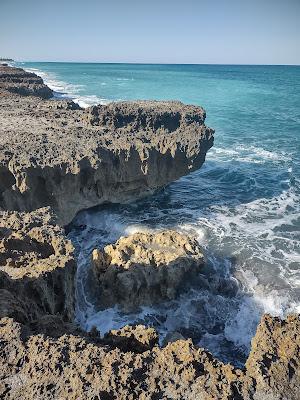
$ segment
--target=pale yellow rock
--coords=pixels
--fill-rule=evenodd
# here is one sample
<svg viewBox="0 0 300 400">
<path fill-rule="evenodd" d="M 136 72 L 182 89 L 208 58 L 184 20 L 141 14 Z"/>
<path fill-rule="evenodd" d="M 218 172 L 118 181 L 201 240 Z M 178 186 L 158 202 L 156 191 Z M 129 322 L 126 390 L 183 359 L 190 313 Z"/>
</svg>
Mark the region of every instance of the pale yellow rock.
<svg viewBox="0 0 300 400">
<path fill-rule="evenodd" d="M 186 281 L 190 280 L 200 272 L 204 264 L 204 256 L 196 239 L 172 230 L 153 233 L 136 233 L 127 237 L 121 237 L 115 244 L 106 246 L 103 251 L 95 249 L 92 253 L 92 268 L 99 283 L 98 300 L 102 308 L 110 307 L 119 304 L 125 309 L 131 310 L 139 306 L 154 304 L 161 301 L 174 299 Z"/>
</svg>

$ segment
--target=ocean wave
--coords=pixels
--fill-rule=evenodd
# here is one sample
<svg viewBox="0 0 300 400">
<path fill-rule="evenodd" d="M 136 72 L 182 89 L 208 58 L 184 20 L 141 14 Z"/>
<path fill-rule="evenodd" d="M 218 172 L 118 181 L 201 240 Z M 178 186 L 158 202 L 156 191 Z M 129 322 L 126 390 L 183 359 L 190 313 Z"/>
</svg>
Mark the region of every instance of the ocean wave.
<svg viewBox="0 0 300 400">
<path fill-rule="evenodd" d="M 107 99 L 101 98 L 95 95 L 86 95 L 80 94 L 85 87 L 84 85 L 78 84 L 74 84 L 68 83 L 58 79 L 55 74 L 46 72 L 36 68 L 28 68 L 28 67 L 23 69 L 27 70 L 26 71 L 35 73 L 43 79 L 45 84 L 51 88 L 54 92 L 54 97 L 61 99 L 70 99 L 76 103 L 82 108 L 86 108 L 93 105 L 102 104 L 108 104 L 109 102 Z"/>
<path fill-rule="evenodd" d="M 273 147 L 268 147 L 269 141 L 260 140 L 244 131 L 239 135 L 220 139 L 208 153 L 206 161 L 201 170 L 181 179 L 150 199 L 126 205 L 119 205 L 80 212 L 74 222 L 70 236 L 78 252 L 78 265 L 76 287 L 76 318 L 82 328 L 89 331 L 95 326 L 103 334 L 109 330 L 119 328 L 127 324 L 141 323 L 155 326 L 159 333 L 161 343 L 168 332 L 179 331 L 183 336 L 192 338 L 195 343 L 206 348 L 222 360 L 242 365 L 249 352 L 251 341 L 263 312 L 283 316 L 291 312 L 300 312 L 300 274 L 299 270 L 300 256 L 299 240 L 300 212 L 299 184 L 296 180 L 296 166 L 293 152 L 283 151 L 290 147 L 280 147 L 276 140 Z M 120 236 L 171 227 L 185 233 L 195 234 L 206 254 L 210 271 L 203 274 L 208 286 L 193 288 L 183 293 L 174 301 L 162 303 L 152 307 L 143 307 L 134 314 L 124 313 L 118 306 L 101 311 L 88 284 L 91 250 L 115 242 Z M 79 103 L 83 87 L 68 88 Z M 85 96 L 86 106 L 104 100 L 94 96 Z"/>
<path fill-rule="evenodd" d="M 124 210 L 86 211 L 79 214 L 74 224 L 85 228 L 75 235 L 81 248 L 80 253 L 77 287 L 82 291 L 80 298 L 83 303 L 77 302 L 77 320 L 84 330 L 89 330 L 95 326 L 103 334 L 111 329 L 116 329 L 128 324 L 142 323 L 154 326 L 158 330 L 161 344 L 168 332 L 178 331 L 186 337 L 190 337 L 199 345 L 206 348 L 224 361 L 242 365 L 250 349 L 250 343 L 263 312 L 283 316 L 288 313 L 300 311 L 300 300 L 294 290 L 299 289 L 300 278 L 299 271 L 295 269 L 293 277 L 287 267 L 289 263 L 298 262 L 299 242 L 293 238 L 291 228 L 279 231 L 283 224 L 292 227 L 299 213 L 299 198 L 292 187 L 279 195 L 269 199 L 265 198 L 234 206 L 214 205 L 206 209 L 191 210 L 188 206 L 168 212 L 169 224 L 163 209 L 148 206 L 139 211 L 136 205 L 128 205 Z M 189 290 L 173 301 L 164 303 L 151 307 L 143 307 L 134 314 L 123 313 L 117 306 L 106 310 L 98 310 L 89 294 L 85 290 L 83 282 L 88 272 L 87 258 L 94 247 L 101 247 L 107 243 L 112 243 L 121 236 L 144 231 L 153 231 L 168 227 L 172 227 L 182 232 L 196 235 L 200 244 L 205 250 L 211 270 L 210 274 L 204 277 L 208 282 L 207 286 Z M 190 222 L 180 223 L 181 215 L 189 215 Z M 155 218 L 155 228 L 148 223 Z"/>
<path fill-rule="evenodd" d="M 252 145 L 248 146 L 239 144 L 231 148 L 213 147 L 208 155 L 209 159 L 228 162 L 229 161 L 234 161 L 254 163 L 260 164 L 269 161 L 282 161 L 286 162 L 292 159 L 290 155 L 283 151 L 270 151 L 265 149 L 261 147 L 257 147 Z"/>
</svg>

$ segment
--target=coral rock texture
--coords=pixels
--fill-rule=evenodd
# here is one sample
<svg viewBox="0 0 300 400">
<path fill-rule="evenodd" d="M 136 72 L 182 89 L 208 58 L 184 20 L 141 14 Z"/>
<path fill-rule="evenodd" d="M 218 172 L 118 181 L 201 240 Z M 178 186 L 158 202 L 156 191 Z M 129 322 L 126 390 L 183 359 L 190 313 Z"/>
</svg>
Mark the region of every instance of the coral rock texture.
<svg viewBox="0 0 300 400">
<path fill-rule="evenodd" d="M 120 304 L 124 308 L 133 310 L 140 305 L 148 305 L 175 298 L 179 290 L 187 280 L 191 281 L 201 270 L 204 265 L 204 257 L 196 239 L 187 236 L 174 231 L 163 231 L 156 233 L 136 233 L 128 237 L 122 237 L 113 245 L 106 246 L 103 251 L 95 249 L 92 255 L 92 267 L 99 283 L 98 289 L 99 293 L 98 299 L 101 306 L 105 308 Z"/>
<path fill-rule="evenodd" d="M 76 266 L 71 242 L 67 240 L 61 227 L 57 226 L 49 209 L 40 209 L 31 213 L 8 212 L 0 211 L 0 317 L 7 316 L 13 317 L 24 323 L 32 321 L 46 314 L 59 314 L 66 320 L 72 320 L 74 312 L 74 281 Z"/>
<path fill-rule="evenodd" d="M 142 353 L 153 348 L 158 342 L 159 338 L 157 333 L 154 328 L 144 326 L 144 325 L 129 326 L 127 325 L 120 329 L 114 330 L 109 331 L 104 337 L 104 341 L 111 346 L 117 347 L 124 351 L 131 351 L 135 352 Z"/>
<path fill-rule="evenodd" d="M 299 374 L 299 351 L 300 341 L 299 336 L 300 322 L 299 317 L 292 316 L 285 320 L 280 320 L 267 315 L 263 317 L 253 341 L 254 348 L 250 354 L 244 370 L 237 369 L 228 364 L 224 364 L 216 359 L 208 352 L 203 349 L 195 347 L 190 340 L 178 340 L 162 348 L 156 345 L 154 340 L 143 353 L 132 351 L 125 351 L 130 333 L 130 327 L 125 328 L 123 345 L 120 333 L 118 345 L 122 350 L 100 339 L 84 338 L 80 335 L 68 334 L 58 337 L 41 334 L 33 334 L 29 328 L 9 318 L 0 319 L 0 398 L 21 400 L 41 399 L 45 400 L 68 399 L 110 399 L 125 400 L 129 399 L 222 400 L 298 400 L 300 387 Z M 149 333 L 142 333 L 142 327 L 133 328 L 133 336 L 138 330 L 144 339 Z"/>
</svg>

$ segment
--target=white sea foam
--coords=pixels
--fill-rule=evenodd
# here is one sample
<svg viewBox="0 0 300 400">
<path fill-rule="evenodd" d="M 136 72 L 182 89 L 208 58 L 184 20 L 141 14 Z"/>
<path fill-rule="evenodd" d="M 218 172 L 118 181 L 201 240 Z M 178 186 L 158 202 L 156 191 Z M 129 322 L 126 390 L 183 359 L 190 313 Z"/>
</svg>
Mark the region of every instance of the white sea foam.
<svg viewBox="0 0 300 400">
<path fill-rule="evenodd" d="M 200 209 L 191 213 L 192 223 L 177 224 L 176 228 L 187 233 L 196 233 L 200 244 L 206 249 L 208 257 L 216 272 L 216 281 L 221 276 L 228 280 L 226 285 L 237 279 L 240 283 L 242 291 L 238 297 L 231 298 L 221 292 L 219 296 L 205 290 L 191 291 L 181 297 L 178 301 L 155 308 L 145 308 L 135 315 L 122 314 L 118 308 L 98 312 L 92 306 L 81 320 L 83 328 L 90 329 L 95 324 L 103 334 L 108 329 L 119 327 L 127 323 L 139 322 L 148 319 L 153 322 L 157 316 L 165 315 L 165 321 L 158 326 L 162 338 L 169 330 L 188 329 L 205 327 L 209 331 L 213 325 L 210 320 L 214 321 L 220 315 L 224 316 L 225 327 L 222 338 L 247 351 L 250 345 L 250 340 L 254 333 L 260 317 L 264 312 L 282 316 L 289 312 L 299 310 L 299 302 L 285 295 L 287 284 L 291 288 L 299 288 L 299 271 L 295 269 L 293 279 L 285 264 L 299 262 L 299 242 L 286 232 L 281 233 L 280 228 L 284 223 L 292 226 L 299 214 L 299 200 L 293 189 L 289 189 L 272 198 L 257 199 L 251 202 L 234 206 L 217 205 L 210 207 L 209 212 Z M 148 231 L 149 227 L 144 223 L 138 223 L 134 211 L 129 219 L 123 214 L 106 211 L 98 213 L 84 212 L 78 217 L 77 224 L 87 226 L 86 231 L 80 239 L 80 245 L 89 243 L 85 250 L 88 254 L 97 243 L 113 242 L 121 236 L 141 231 Z M 221 335 L 208 333 L 199 343 L 203 345 L 208 342 L 213 346 L 214 340 L 217 349 Z M 276 286 L 265 284 L 266 276 L 269 282 L 276 281 Z M 82 257 L 82 269 L 85 270 L 86 259 Z M 175 212 L 186 213 L 187 209 L 182 209 Z M 200 304 L 205 304 L 205 311 L 201 310 Z M 283 288 L 280 283 L 279 278 L 283 280 Z M 231 259 L 233 255 L 235 259 L 233 264 Z M 199 314 L 203 320 L 198 321 Z M 203 318 L 208 319 L 205 324 Z M 146 209 L 143 220 L 147 214 Z"/>
<path fill-rule="evenodd" d="M 101 247 L 104 243 L 113 242 L 121 236 L 150 229 L 146 222 L 137 222 L 137 215 L 130 215 L 107 211 L 98 213 L 85 212 L 79 215 L 76 224 L 87 226 L 78 239 L 83 248 L 79 259 L 78 280 L 78 289 L 82 291 L 77 311 L 77 318 L 83 329 L 90 330 L 95 325 L 102 334 L 111 329 L 120 328 L 126 324 L 143 323 L 154 325 L 160 334 L 160 343 L 169 331 L 179 331 L 188 336 L 192 336 L 200 346 L 207 348 L 222 359 L 241 365 L 250 348 L 250 343 L 262 314 L 266 312 L 276 315 L 284 316 L 289 312 L 300 312 L 300 301 L 287 294 L 287 285 L 291 288 L 296 288 L 300 281 L 294 278 L 300 272 L 296 270 L 293 279 L 289 282 L 286 262 L 297 262 L 297 242 L 276 230 L 283 224 L 292 224 L 299 211 L 296 194 L 290 189 L 275 197 L 270 199 L 258 199 L 246 204 L 240 204 L 234 207 L 224 206 L 212 206 L 208 214 L 205 210 L 197 210 L 192 223 L 177 224 L 176 229 L 197 235 L 199 242 L 206 250 L 208 260 L 213 267 L 215 273 L 206 278 L 209 286 L 190 290 L 171 302 L 163 303 L 155 307 L 143 307 L 134 314 L 125 314 L 117 307 L 101 311 L 94 307 L 92 302 L 85 297 L 85 291 L 82 285 L 87 270 L 85 257 L 97 245 Z M 280 258 L 277 253 L 280 248 L 280 241 L 284 241 L 284 256 Z M 231 293 L 237 282 L 240 288 L 236 295 Z M 240 361 L 230 358 L 240 352 Z M 224 325 L 223 331 L 216 331 L 217 325 Z M 279 278 L 283 280 L 283 288 L 280 284 Z M 278 282 L 273 287 L 272 280 Z"/>
<path fill-rule="evenodd" d="M 213 147 L 210 151 L 209 156 L 210 159 L 215 160 L 228 162 L 233 160 L 243 162 L 247 162 L 257 164 L 263 163 L 267 161 L 290 161 L 291 159 L 290 155 L 283 151 L 270 151 L 265 149 L 261 147 L 257 147 L 252 145 L 248 146 L 239 144 L 232 148 Z"/>
<path fill-rule="evenodd" d="M 110 102 L 107 99 L 101 98 L 95 95 L 82 95 L 81 93 L 84 88 L 84 85 L 76 84 L 71 84 L 58 79 L 56 75 L 52 73 L 47 73 L 39 69 L 35 68 L 24 68 L 26 71 L 35 73 L 43 79 L 45 84 L 51 88 L 55 92 L 54 97 L 61 99 L 61 98 L 70 99 L 72 100 L 83 108 L 86 108 L 93 105 L 102 104 L 106 104 Z"/>
</svg>

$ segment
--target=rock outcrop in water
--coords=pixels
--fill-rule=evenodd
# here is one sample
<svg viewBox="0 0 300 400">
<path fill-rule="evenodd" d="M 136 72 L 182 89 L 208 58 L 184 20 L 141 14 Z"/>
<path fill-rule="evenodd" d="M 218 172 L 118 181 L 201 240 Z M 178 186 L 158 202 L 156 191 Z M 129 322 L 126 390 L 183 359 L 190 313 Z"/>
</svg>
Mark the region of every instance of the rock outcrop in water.
<svg viewBox="0 0 300 400">
<path fill-rule="evenodd" d="M 41 79 L 22 70 L 0 66 L 0 104 L 1 110 L 0 123 L 0 208 L 11 210 L 31 211 L 41 207 L 50 206 L 55 212 L 61 225 L 71 222 L 78 211 L 107 202 L 123 202 L 149 194 L 184 175 L 197 169 L 203 164 L 207 150 L 213 145 L 213 130 L 204 126 L 205 112 L 201 107 L 188 106 L 178 102 L 126 102 L 112 103 L 106 106 L 98 106 L 84 110 L 71 101 L 44 100 L 38 97 L 39 90 L 32 96 L 7 95 L 7 90 L 23 94 L 23 87 L 28 81 Z M 16 75 L 20 76 L 11 90 L 11 82 Z"/>
<path fill-rule="evenodd" d="M 102 308 L 112 307 L 117 304 L 121 305 L 123 309 L 134 310 L 141 305 L 149 305 L 173 299 L 178 295 L 178 290 L 183 287 L 186 282 L 195 279 L 204 265 L 204 257 L 196 239 L 187 236 L 174 231 L 165 231 L 156 233 L 136 233 L 128 237 L 122 237 L 113 245 L 106 246 L 103 251 L 95 249 L 92 255 L 93 270 L 98 282 L 98 301 Z"/>
<path fill-rule="evenodd" d="M 204 125 L 205 112 L 199 107 L 184 106 L 180 103 L 126 103 L 95 107 L 85 111 L 70 101 L 45 100 L 51 93 L 39 78 L 9 67 L 0 67 L 0 207 L 4 209 L 0 214 L 0 398 L 13 400 L 100 399 L 121 399 L 288 400 L 298 400 L 300 391 L 300 316 L 290 316 L 284 320 L 266 315 L 262 319 L 252 343 L 252 349 L 243 371 L 220 362 L 204 349 L 195 347 L 190 340 L 175 340 L 180 336 L 174 334 L 169 344 L 162 348 L 158 346 L 158 338 L 154 329 L 140 325 L 111 331 L 101 339 L 95 330 L 89 333 L 82 332 L 73 322 L 75 261 L 72 247 L 49 207 L 36 210 L 39 206 L 50 206 L 57 214 L 60 224 L 66 224 L 79 209 L 107 201 L 118 201 L 144 194 L 198 167 L 203 163 L 207 149 L 213 144 L 212 131 Z M 145 248 L 145 240 L 137 238 L 138 245 L 132 249 L 139 262 L 145 258 L 148 269 L 151 254 L 156 264 L 176 261 L 171 252 L 159 252 Z M 112 247 L 110 252 L 122 264 L 135 269 L 135 260 L 125 260 L 131 247 L 124 238 L 118 249 L 126 251 L 124 256 Z M 184 242 L 186 248 L 175 245 L 175 253 L 189 253 L 200 262 L 202 256 L 193 243 Z"/>
</svg>

